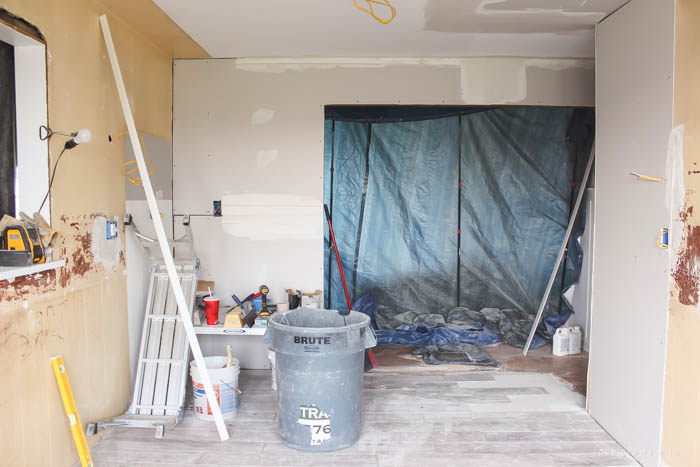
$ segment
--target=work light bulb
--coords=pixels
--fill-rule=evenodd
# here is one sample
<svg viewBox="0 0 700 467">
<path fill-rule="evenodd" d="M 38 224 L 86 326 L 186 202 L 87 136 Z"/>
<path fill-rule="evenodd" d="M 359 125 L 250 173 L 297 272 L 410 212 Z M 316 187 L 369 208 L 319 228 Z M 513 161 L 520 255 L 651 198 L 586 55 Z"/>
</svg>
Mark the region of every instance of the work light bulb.
<svg viewBox="0 0 700 467">
<path fill-rule="evenodd" d="M 75 148 L 77 145 L 91 141 L 92 135 L 89 129 L 80 129 L 77 133 L 73 133 L 74 137 L 66 142 L 64 148 L 69 149 Z"/>
<path fill-rule="evenodd" d="M 92 135 L 89 129 L 84 128 L 79 130 L 74 138 L 76 144 L 80 144 L 90 142 L 92 138 Z"/>
</svg>

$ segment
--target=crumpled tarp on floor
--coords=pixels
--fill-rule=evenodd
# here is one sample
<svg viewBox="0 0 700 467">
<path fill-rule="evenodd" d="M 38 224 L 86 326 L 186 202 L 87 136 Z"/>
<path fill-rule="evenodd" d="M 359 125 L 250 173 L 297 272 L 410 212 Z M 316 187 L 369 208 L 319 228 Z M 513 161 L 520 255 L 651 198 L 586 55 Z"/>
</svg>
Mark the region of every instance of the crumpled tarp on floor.
<svg viewBox="0 0 700 467">
<path fill-rule="evenodd" d="M 499 363 L 493 359 L 489 352 L 482 348 L 471 344 L 465 344 L 440 345 L 430 345 L 416 348 L 411 352 L 416 355 L 422 355 L 424 363 L 431 365 L 464 365 L 487 366 L 498 367 Z"/>
<path fill-rule="evenodd" d="M 506 309 L 486 308 L 476 311 L 463 307 L 454 308 L 444 315 L 440 314 L 421 315 L 414 312 L 406 312 L 393 317 L 391 322 L 377 314 L 378 308 L 376 298 L 369 292 L 353 304 L 353 310 L 367 314 L 371 320 L 372 327 L 377 335 L 378 345 L 389 345 L 396 344 L 418 346 L 458 344 L 462 343 L 483 346 L 500 342 L 519 347 L 524 345 L 532 325 L 533 316 L 514 309 Z M 564 324 L 569 315 L 560 314 L 547 317 L 543 320 L 543 329 L 534 336 L 530 350 L 546 344 L 548 336 L 553 334 L 557 328 Z"/>
</svg>

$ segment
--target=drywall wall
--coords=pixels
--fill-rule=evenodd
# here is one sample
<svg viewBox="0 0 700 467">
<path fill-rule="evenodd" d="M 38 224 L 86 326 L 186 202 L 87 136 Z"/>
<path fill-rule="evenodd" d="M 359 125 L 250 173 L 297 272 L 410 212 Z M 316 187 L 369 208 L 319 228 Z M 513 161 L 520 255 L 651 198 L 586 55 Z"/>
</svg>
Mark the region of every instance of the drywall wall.
<svg viewBox="0 0 700 467">
<path fill-rule="evenodd" d="M 700 4 L 695 0 L 676 0 L 676 25 L 674 83 L 674 123 L 680 144 L 674 143 L 679 157 L 678 174 L 686 188 L 685 193 L 681 192 L 673 212 L 673 224 L 681 228 L 675 233 L 681 243 L 677 257 L 672 255 L 672 282 L 669 317 L 662 456 L 665 465 L 676 467 L 700 465 L 700 400 L 697 395 L 700 384 L 700 369 L 697 364 L 697 357 L 700 353 L 700 316 L 698 312 L 698 282 L 697 265 L 700 258 L 698 247 L 700 240 L 700 215 L 694 209 L 700 202 L 700 88 L 700 68 L 697 45 L 700 41 Z"/>
<path fill-rule="evenodd" d="M 666 205 L 667 184 L 640 180 L 630 175 L 629 170 L 656 177 L 666 177 L 667 143 L 672 124 L 674 13 L 673 2 L 659 2 L 655 0 L 633 0 L 599 24 L 596 31 L 596 121 L 597 127 L 595 184 L 596 188 L 591 342 L 588 395 L 590 413 L 616 440 L 644 465 L 654 466 L 659 464 L 669 282 L 668 251 L 657 247 L 656 240 L 660 229 L 669 225 L 670 212 Z"/>
<path fill-rule="evenodd" d="M 127 409 L 130 391 L 126 285 L 124 255 L 117 253 L 118 261 L 110 266 L 115 251 L 123 250 L 124 232 L 119 221 L 119 237 L 107 246 L 93 235 L 101 228 L 98 218 L 121 219 L 124 213 L 125 197 L 124 179 L 119 169 L 124 159 L 124 142 L 108 143 L 108 135 L 124 130 L 124 122 L 98 19 L 106 10 L 99 2 L 87 0 L 56 0 L 40 2 L 5 0 L 2 6 L 40 28 L 47 40 L 49 121 L 52 129 L 70 131 L 86 126 L 93 132 L 93 140 L 64 154 L 53 185 L 51 209 L 53 225 L 60 235 L 54 254 L 67 260 L 67 266 L 56 271 L 0 282 L 0 372 L 5 383 L 0 390 L 0 401 L 4 422 L 0 428 L 0 449 L 3 465 L 71 466 L 78 458 L 49 360 L 53 355 L 63 355 L 82 423 L 104 419 L 118 414 Z M 110 14 L 110 24 L 139 129 L 168 141 L 171 133 L 171 57 L 147 41 L 141 34 Z M 53 165 L 65 140 L 57 136 L 49 144 L 50 159 Z"/>
<path fill-rule="evenodd" d="M 135 228 L 142 234 L 155 239 L 155 228 L 151 220 L 150 213 L 137 171 L 124 177 L 126 201 L 125 206 L 126 212 L 132 215 L 133 227 L 125 227 L 125 236 L 128 313 L 128 326 L 131 384 L 132 388 L 135 380 L 147 299 L 150 282 L 151 262 L 150 253 L 135 234 Z M 141 132 L 140 137 L 146 160 L 151 163 L 151 181 L 167 235 L 172 238 L 172 141 L 158 138 Z M 114 140 L 122 136 L 126 139 L 125 144 L 124 173 L 136 170 L 134 153 L 128 134 L 118 133 Z"/>
<path fill-rule="evenodd" d="M 549 60 L 506 58 L 445 59 L 358 59 L 306 59 L 176 60 L 174 66 L 173 176 L 175 225 L 182 214 L 191 214 L 196 250 L 202 262 L 201 278 L 216 281 L 216 292 L 226 305 L 231 303 L 231 294 L 246 295 L 264 283 L 270 286 L 272 300 L 281 300 L 285 288 L 313 290 L 323 288 L 322 192 L 324 121 L 324 104 L 413 104 L 478 105 L 497 104 L 585 106 L 594 104 L 593 62 L 586 60 Z M 212 202 L 247 193 L 251 199 L 275 195 L 276 206 L 291 205 L 300 209 L 316 205 L 317 216 L 304 221 L 314 224 L 299 238 L 290 239 L 287 228 L 279 224 L 260 202 L 256 208 L 249 204 L 247 222 L 258 227 L 257 235 L 248 228 L 244 237 L 225 233 L 223 223 L 228 221 L 226 209 L 223 218 L 211 217 Z"/>
<path fill-rule="evenodd" d="M 590 332 L 592 288 L 591 288 L 593 264 L 593 245 L 595 222 L 595 188 L 587 188 L 582 206 L 585 211 L 585 229 L 579 240 L 583 254 L 583 261 L 578 282 L 575 285 L 570 301 L 575 312 L 567 322 L 567 326 L 579 326 L 583 333 L 582 346 L 585 352 L 590 350 Z"/>
</svg>

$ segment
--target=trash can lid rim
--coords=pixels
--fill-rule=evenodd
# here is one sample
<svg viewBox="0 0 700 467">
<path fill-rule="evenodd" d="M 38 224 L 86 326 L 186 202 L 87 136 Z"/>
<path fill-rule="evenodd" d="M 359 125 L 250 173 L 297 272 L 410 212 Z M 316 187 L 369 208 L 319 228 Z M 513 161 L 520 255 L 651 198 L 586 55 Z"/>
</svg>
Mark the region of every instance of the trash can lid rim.
<svg viewBox="0 0 700 467">
<path fill-rule="evenodd" d="M 356 311 L 351 311 L 349 315 L 345 315 L 346 318 L 351 317 L 354 319 L 359 319 L 362 321 L 339 326 L 309 327 L 286 324 L 277 322 L 275 319 L 277 315 L 273 314 L 268 321 L 268 328 L 300 333 L 340 333 L 345 332 L 350 329 L 358 329 L 370 326 L 370 317 L 364 314 Z M 341 316 L 336 310 L 327 310 L 308 308 L 299 308 L 283 313 L 286 315 L 296 312 L 301 312 L 305 310 L 314 312 L 327 311 L 337 313 Z"/>
</svg>

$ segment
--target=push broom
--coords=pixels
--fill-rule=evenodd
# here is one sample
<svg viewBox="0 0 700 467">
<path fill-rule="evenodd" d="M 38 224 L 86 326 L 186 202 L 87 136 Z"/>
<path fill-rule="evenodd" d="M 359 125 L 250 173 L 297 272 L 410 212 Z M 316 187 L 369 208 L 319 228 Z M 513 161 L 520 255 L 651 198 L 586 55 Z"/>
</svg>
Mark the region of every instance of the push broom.
<svg viewBox="0 0 700 467">
<path fill-rule="evenodd" d="M 343 287 L 348 309 L 346 313 L 339 313 L 344 316 L 350 313 L 352 306 L 349 295 L 339 254 L 335 238 L 328 206 L 324 204 L 325 215 L 326 217 L 329 229 L 329 234 L 335 254 L 341 280 Z M 365 371 L 367 371 L 378 366 L 376 359 L 372 351 L 368 349 L 365 353 Z"/>
</svg>

